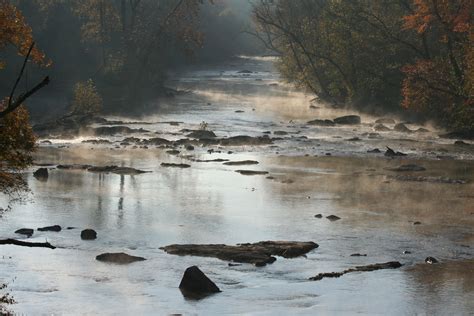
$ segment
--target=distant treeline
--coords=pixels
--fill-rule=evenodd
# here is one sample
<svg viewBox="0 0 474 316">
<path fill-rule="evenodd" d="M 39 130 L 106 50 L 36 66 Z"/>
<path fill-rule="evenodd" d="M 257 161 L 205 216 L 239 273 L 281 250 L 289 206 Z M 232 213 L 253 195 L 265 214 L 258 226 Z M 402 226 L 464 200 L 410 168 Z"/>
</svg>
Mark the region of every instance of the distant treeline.
<svg viewBox="0 0 474 316">
<path fill-rule="evenodd" d="M 474 101 L 473 94 L 474 72 L 474 27 L 472 20 L 474 5 L 472 0 L 268 0 L 260 0 L 254 9 L 254 18 L 258 26 L 257 36 L 271 49 L 282 56 L 278 66 L 285 78 L 310 90 L 323 99 L 333 102 L 351 104 L 360 108 L 372 106 L 372 110 L 395 111 L 401 108 L 420 113 L 425 119 L 433 119 L 449 128 L 474 130 Z"/>
<path fill-rule="evenodd" d="M 35 106 L 29 106 L 35 117 L 51 112 L 63 112 L 68 110 L 77 87 L 92 87 L 102 97 L 104 111 L 139 112 L 142 105 L 147 101 L 170 92 L 164 86 L 168 71 L 185 64 L 227 58 L 236 54 L 252 53 L 256 40 L 242 33 L 251 23 L 251 6 L 247 1 L 155 0 L 20 0 L 14 1 L 0 0 L 15 5 L 24 17 L 26 22 L 32 29 L 36 45 L 45 55 L 45 59 L 52 62 L 48 68 L 31 65 L 22 80 L 21 86 L 27 86 L 45 74 L 50 75 L 51 83 L 33 102 Z M 18 57 L 14 49 L 6 47 L 0 58 L 6 62 L 0 80 L 0 91 L 4 94 L 9 91 L 23 60 Z"/>
</svg>

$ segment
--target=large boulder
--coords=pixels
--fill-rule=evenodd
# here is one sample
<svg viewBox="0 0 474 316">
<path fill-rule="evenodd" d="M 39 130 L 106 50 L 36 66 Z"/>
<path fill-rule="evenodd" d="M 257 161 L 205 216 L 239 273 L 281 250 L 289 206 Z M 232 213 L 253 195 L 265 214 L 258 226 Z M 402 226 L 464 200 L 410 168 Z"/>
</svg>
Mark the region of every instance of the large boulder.
<svg viewBox="0 0 474 316">
<path fill-rule="evenodd" d="M 81 231 L 81 239 L 86 240 L 93 240 L 97 238 L 97 234 L 95 230 L 91 229 L 85 229 Z"/>
<path fill-rule="evenodd" d="M 96 255 L 96 260 L 104 262 L 119 264 L 127 264 L 132 263 L 138 261 L 142 261 L 146 260 L 146 259 L 142 257 L 134 256 L 121 252 L 122 253 L 104 253 L 97 256 Z"/>
<path fill-rule="evenodd" d="M 334 123 L 344 125 L 352 125 L 359 124 L 361 123 L 361 119 L 360 116 L 356 115 L 349 115 L 340 117 L 334 119 Z"/>
<path fill-rule="evenodd" d="M 197 266 L 191 266 L 185 270 L 182 279 L 180 283 L 179 288 L 184 296 L 188 298 L 197 299 L 202 298 L 211 294 L 221 292 L 221 291 L 214 282 L 207 277 Z"/>
<path fill-rule="evenodd" d="M 46 181 L 47 180 L 49 175 L 48 170 L 47 168 L 38 168 L 33 174 L 34 177 L 38 180 L 42 181 Z"/>
</svg>

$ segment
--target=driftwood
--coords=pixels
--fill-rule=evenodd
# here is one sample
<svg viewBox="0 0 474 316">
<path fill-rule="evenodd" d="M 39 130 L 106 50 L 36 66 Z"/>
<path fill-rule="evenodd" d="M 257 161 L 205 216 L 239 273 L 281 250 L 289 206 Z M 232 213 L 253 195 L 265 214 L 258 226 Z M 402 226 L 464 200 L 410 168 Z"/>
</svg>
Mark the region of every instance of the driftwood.
<svg viewBox="0 0 474 316">
<path fill-rule="evenodd" d="M 43 242 L 45 243 L 39 242 L 28 242 L 12 239 L 2 239 L 4 240 L 0 240 L 0 245 L 13 245 L 31 247 L 42 247 L 46 248 L 55 249 L 56 247 L 52 245 L 48 242 Z"/>
</svg>

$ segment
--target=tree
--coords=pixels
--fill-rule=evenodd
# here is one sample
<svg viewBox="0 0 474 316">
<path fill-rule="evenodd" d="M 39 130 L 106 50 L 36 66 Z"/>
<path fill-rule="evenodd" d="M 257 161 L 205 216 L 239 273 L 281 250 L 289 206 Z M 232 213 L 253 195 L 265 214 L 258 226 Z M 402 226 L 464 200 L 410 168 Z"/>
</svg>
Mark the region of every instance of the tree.
<svg viewBox="0 0 474 316">
<path fill-rule="evenodd" d="M 45 55 L 36 48 L 33 40 L 31 28 L 27 25 L 20 11 L 8 2 L 4 0 L 0 0 L 0 49 L 6 48 L 9 44 L 15 47 L 19 54 L 25 56 L 20 72 L 14 83 L 9 96 L 0 101 L 0 192 L 9 194 L 26 189 L 26 184 L 17 172 L 29 166 L 32 162 L 31 154 L 35 147 L 35 139 L 29 121 L 28 112 L 22 103 L 28 98 L 49 83 L 49 78 L 45 77 L 42 81 L 29 90 L 15 97 L 15 92 L 22 77 L 26 66 L 29 59 L 38 64 L 46 65 Z"/>
<path fill-rule="evenodd" d="M 415 31 L 420 36 L 431 36 L 435 52 L 427 58 L 419 59 L 414 63 L 406 65 L 403 69 L 406 76 L 403 82 L 403 107 L 408 108 L 413 108 L 424 113 L 428 113 L 442 121 L 448 126 L 458 129 L 474 130 L 474 106 L 473 73 L 474 66 L 473 49 L 473 39 L 474 27 L 471 22 L 474 5 L 471 0 L 450 1 L 446 0 L 414 0 L 414 9 L 413 13 L 404 17 L 406 29 Z"/>
</svg>

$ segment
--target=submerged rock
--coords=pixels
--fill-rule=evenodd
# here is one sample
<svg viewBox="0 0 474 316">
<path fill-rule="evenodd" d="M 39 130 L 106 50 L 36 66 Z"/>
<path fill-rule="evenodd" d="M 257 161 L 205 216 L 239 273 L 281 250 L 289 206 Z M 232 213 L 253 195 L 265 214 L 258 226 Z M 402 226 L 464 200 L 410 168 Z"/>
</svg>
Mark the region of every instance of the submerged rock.
<svg viewBox="0 0 474 316">
<path fill-rule="evenodd" d="M 317 214 L 313 216 L 316 218 L 321 218 L 324 216 L 321 214 Z"/>
<path fill-rule="evenodd" d="M 241 161 L 231 161 L 225 162 L 222 164 L 227 165 L 233 166 L 248 165 L 252 165 L 259 164 L 259 162 L 258 161 L 250 160 L 245 160 Z"/>
<path fill-rule="evenodd" d="M 426 171 L 426 168 L 423 167 L 415 164 L 405 164 L 407 165 L 402 165 L 398 167 L 389 169 L 388 170 L 399 172 L 418 171 Z"/>
<path fill-rule="evenodd" d="M 235 172 L 239 173 L 243 175 L 264 175 L 269 173 L 266 171 L 247 170 L 236 170 Z"/>
<path fill-rule="evenodd" d="M 191 266 L 185 270 L 181 281 L 179 285 L 179 288 L 184 296 L 187 298 L 196 299 L 202 298 L 208 295 L 215 293 L 221 292 L 221 291 L 214 282 L 209 279 L 197 266 Z"/>
<path fill-rule="evenodd" d="M 81 231 L 81 239 L 86 240 L 95 240 L 97 238 L 97 234 L 95 230 L 91 229 L 85 229 Z"/>
<path fill-rule="evenodd" d="M 62 230 L 60 229 L 62 229 L 60 225 L 52 225 L 54 226 L 49 226 L 38 228 L 36 229 L 39 231 L 51 231 L 58 232 Z"/>
<path fill-rule="evenodd" d="M 180 163 L 162 163 L 160 164 L 162 167 L 166 167 L 183 168 L 187 168 L 192 167 L 188 164 Z"/>
<path fill-rule="evenodd" d="M 349 256 L 353 257 L 365 257 L 368 255 L 366 254 L 354 253 Z"/>
<path fill-rule="evenodd" d="M 142 257 L 134 256 L 121 252 L 122 253 L 104 253 L 97 256 L 96 255 L 96 260 L 104 262 L 120 264 L 127 264 L 132 263 L 138 261 L 142 261 L 146 260 L 146 259 Z"/>
<path fill-rule="evenodd" d="M 318 281 L 324 278 L 336 278 L 340 277 L 345 274 L 355 272 L 361 272 L 374 271 L 382 269 L 393 269 L 401 267 L 402 265 L 399 261 L 392 261 L 391 262 L 371 264 L 372 265 L 358 266 L 340 272 L 320 273 L 313 277 L 309 278 L 309 280 L 314 281 Z"/>
<path fill-rule="evenodd" d="M 165 152 L 169 154 L 172 155 L 177 155 L 181 152 L 178 150 L 169 150 Z"/>
<path fill-rule="evenodd" d="M 170 254 L 179 255 L 188 255 L 217 258 L 223 260 L 244 263 L 249 263 L 257 265 L 264 265 L 269 263 L 273 263 L 276 259 L 273 255 L 288 258 L 294 258 L 305 254 L 319 246 L 313 242 L 281 241 L 264 241 L 256 243 L 249 243 L 239 244 L 235 246 L 231 246 L 222 244 L 175 244 L 160 248 Z"/>
<path fill-rule="evenodd" d="M 462 179 L 456 179 L 445 177 L 420 176 L 404 175 L 396 175 L 398 176 L 391 177 L 389 177 L 399 181 L 403 181 L 424 182 L 439 183 L 452 184 L 464 184 L 468 183 L 468 180 Z"/>
<path fill-rule="evenodd" d="M 352 125 L 359 124 L 361 123 L 361 119 L 360 116 L 356 115 L 349 115 L 340 117 L 334 119 L 334 123 L 344 125 Z"/>
<path fill-rule="evenodd" d="M 47 168 L 38 168 L 33 174 L 34 177 L 38 180 L 42 181 L 46 181 L 47 180 L 49 175 L 48 170 Z"/>
<path fill-rule="evenodd" d="M 79 164 L 66 164 L 64 165 L 57 165 L 56 169 L 74 170 L 84 170 L 88 169 L 92 167 L 91 165 Z"/>
<path fill-rule="evenodd" d="M 163 138 L 158 137 L 154 137 L 156 138 L 144 139 L 142 140 L 142 144 L 147 145 L 159 146 L 162 145 L 168 145 L 172 143 L 168 140 Z"/>
<path fill-rule="evenodd" d="M 458 146 L 462 146 L 465 147 L 470 146 L 470 144 L 465 142 L 461 140 L 458 140 L 454 142 L 454 145 Z"/>
<path fill-rule="evenodd" d="M 34 231 L 33 229 L 29 228 L 22 228 L 15 231 L 16 234 L 26 235 L 27 237 L 31 237 L 33 235 Z"/>
</svg>

